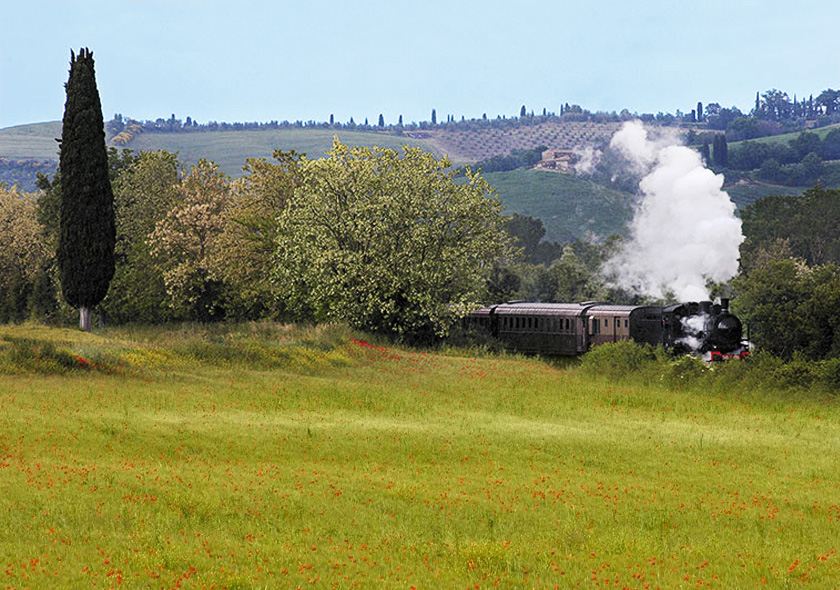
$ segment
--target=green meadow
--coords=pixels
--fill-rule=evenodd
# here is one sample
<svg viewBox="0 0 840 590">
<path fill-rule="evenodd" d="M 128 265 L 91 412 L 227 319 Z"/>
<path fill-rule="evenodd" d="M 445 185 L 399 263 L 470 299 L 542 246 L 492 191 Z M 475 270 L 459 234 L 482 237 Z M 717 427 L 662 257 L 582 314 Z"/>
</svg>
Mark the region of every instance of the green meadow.
<svg viewBox="0 0 840 590">
<path fill-rule="evenodd" d="M 658 361 L 645 371 L 617 379 L 608 364 L 551 361 L 456 348 L 430 352 L 374 342 L 339 327 L 308 328 L 255 324 L 107 329 L 93 334 L 29 325 L 0 328 L 0 588 L 464 588 L 835 588 L 840 586 L 840 411 L 831 392 L 757 385 L 742 364 L 713 369 L 688 361 Z"/>
</svg>

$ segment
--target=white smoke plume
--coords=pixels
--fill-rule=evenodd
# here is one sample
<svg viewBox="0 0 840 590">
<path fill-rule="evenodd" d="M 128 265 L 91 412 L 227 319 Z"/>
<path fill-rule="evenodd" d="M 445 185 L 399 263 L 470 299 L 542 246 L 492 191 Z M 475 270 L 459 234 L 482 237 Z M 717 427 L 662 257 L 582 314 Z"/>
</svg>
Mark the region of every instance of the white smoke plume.
<svg viewBox="0 0 840 590">
<path fill-rule="evenodd" d="M 709 281 L 724 282 L 734 277 L 738 269 L 739 246 L 743 240 L 740 221 L 735 214 L 735 208 L 727 193 L 721 190 L 725 178 L 704 167 L 701 157 L 697 152 L 679 143 L 675 136 L 652 138 L 640 121 L 627 122 L 612 139 L 610 147 L 618 150 L 643 177 L 639 184 L 641 198 L 630 226 L 630 237 L 620 252 L 605 265 L 605 271 L 615 285 L 633 292 L 659 298 L 671 295 L 682 301 L 697 301 L 710 299 L 706 286 Z"/>
<path fill-rule="evenodd" d="M 575 173 L 589 175 L 593 173 L 600 160 L 602 155 L 601 152 L 590 146 L 585 146 L 587 147 L 575 149 L 574 153 L 577 157 L 577 161 L 574 166 Z"/>
<path fill-rule="evenodd" d="M 701 314 L 682 318 L 681 321 L 684 337 L 677 340 L 676 342 L 685 345 L 693 352 L 697 352 L 703 343 L 702 337 L 709 319 L 708 314 L 702 313 Z"/>
</svg>

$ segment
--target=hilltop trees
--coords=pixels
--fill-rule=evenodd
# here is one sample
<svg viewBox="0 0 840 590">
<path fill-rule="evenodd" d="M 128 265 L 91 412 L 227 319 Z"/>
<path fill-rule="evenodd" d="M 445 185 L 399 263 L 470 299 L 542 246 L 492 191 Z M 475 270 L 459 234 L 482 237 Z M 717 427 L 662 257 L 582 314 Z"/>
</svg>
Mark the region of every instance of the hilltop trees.
<svg viewBox="0 0 840 590">
<path fill-rule="evenodd" d="M 71 54 L 71 68 L 66 90 L 67 97 L 64 114 L 59 162 L 61 178 L 60 226 L 57 258 L 63 298 L 80 312 L 80 327 L 85 330 L 91 330 L 90 312 L 105 296 L 114 273 L 115 219 L 101 106 L 95 79 L 93 55 L 88 49 L 82 49 L 78 56 Z"/>
<path fill-rule="evenodd" d="M 281 215 L 275 276 L 279 292 L 298 315 L 308 315 L 320 321 L 346 321 L 353 327 L 410 339 L 428 339 L 444 335 L 461 309 L 481 299 L 492 264 L 505 252 L 507 246 L 500 203 L 492 195 L 490 187 L 479 175 L 466 171 L 464 182 L 457 182 L 450 164 L 418 149 L 405 149 L 403 153 L 381 148 L 347 147 L 336 140 L 326 159 L 302 162 L 302 183 Z"/>
</svg>

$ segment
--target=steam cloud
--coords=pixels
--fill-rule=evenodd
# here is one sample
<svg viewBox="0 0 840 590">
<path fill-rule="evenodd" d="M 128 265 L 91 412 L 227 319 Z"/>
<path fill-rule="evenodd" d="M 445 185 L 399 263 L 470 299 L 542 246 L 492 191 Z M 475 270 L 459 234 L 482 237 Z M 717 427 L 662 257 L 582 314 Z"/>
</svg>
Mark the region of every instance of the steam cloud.
<svg viewBox="0 0 840 590">
<path fill-rule="evenodd" d="M 633 121 L 625 124 L 611 140 L 610 147 L 619 151 L 643 178 L 639 184 L 641 198 L 630 226 L 630 238 L 619 253 L 607 262 L 604 269 L 615 285 L 633 292 L 659 298 L 674 296 L 680 301 L 696 301 L 710 299 L 706 285 L 709 281 L 724 282 L 734 277 L 738 269 L 739 247 L 744 238 L 741 232 L 741 221 L 735 215 L 735 208 L 727 193 L 721 190 L 724 178 L 705 168 L 699 153 L 679 143 L 676 136 L 651 137 L 641 122 Z"/>
</svg>

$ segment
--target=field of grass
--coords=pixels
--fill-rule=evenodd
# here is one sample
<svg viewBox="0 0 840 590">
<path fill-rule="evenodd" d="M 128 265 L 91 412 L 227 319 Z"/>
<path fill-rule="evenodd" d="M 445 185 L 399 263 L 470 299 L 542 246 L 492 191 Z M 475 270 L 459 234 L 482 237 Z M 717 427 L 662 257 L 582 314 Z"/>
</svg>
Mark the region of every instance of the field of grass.
<svg viewBox="0 0 840 590">
<path fill-rule="evenodd" d="M 261 324 L 108 330 L 94 335 L 32 326 L 0 327 L 0 509 L 0 574 L 4 588 L 661 588 L 837 588 L 840 583 L 840 464 L 840 414 L 836 400 L 815 395 L 685 389 L 678 371 L 639 385 L 594 377 L 575 366 L 515 357 L 422 352 L 371 343 L 337 328 L 304 329 Z"/>
<path fill-rule="evenodd" d="M 546 231 L 545 239 L 549 241 L 566 241 L 575 237 L 582 238 L 589 232 L 602 238 L 614 233 L 623 233 L 626 224 L 632 217 L 632 196 L 606 187 L 574 175 L 534 170 L 519 169 L 514 171 L 489 173 L 483 175 L 498 192 L 508 214 L 517 213 L 542 219 Z"/>
<path fill-rule="evenodd" d="M 332 146 L 335 135 L 347 145 L 376 146 L 400 150 L 405 144 L 434 152 L 430 145 L 422 140 L 383 133 L 351 131 L 330 129 L 290 129 L 277 129 L 209 132 L 203 133 L 154 133 L 140 134 L 127 146 L 136 151 L 165 149 L 171 152 L 179 152 L 182 165 L 191 165 L 201 158 L 215 161 L 224 172 L 233 177 L 240 176 L 246 159 L 263 157 L 270 159 L 273 152 L 278 149 L 286 151 L 293 149 L 315 159 L 322 157 Z"/>
<path fill-rule="evenodd" d="M 801 131 L 757 138 L 749 140 L 754 143 L 780 143 L 785 144 L 797 138 L 801 133 Z M 835 129 L 840 128 L 840 124 L 836 124 L 809 130 L 808 132 L 814 133 L 822 139 L 824 139 L 826 135 Z M 744 141 L 742 141 L 728 143 L 729 148 L 739 148 Z"/>
<path fill-rule="evenodd" d="M 61 137 L 62 122 L 58 121 L 0 129 L 0 156 L 14 160 L 49 160 L 58 161 L 59 144 L 54 140 Z"/>
<path fill-rule="evenodd" d="M 334 136 L 338 135 L 341 141 L 350 145 L 377 146 L 399 149 L 405 144 L 437 153 L 429 142 L 385 133 L 322 129 L 283 128 L 275 129 L 209 132 L 199 133 L 152 133 L 140 134 L 126 147 L 136 152 L 165 149 L 171 152 L 179 152 L 182 166 L 190 166 L 202 158 L 215 161 L 222 170 L 233 177 L 240 176 L 246 159 L 262 157 L 269 158 L 276 149 L 293 150 L 307 154 L 310 158 L 318 158 L 331 148 Z M 61 121 L 8 128 L 0 130 L 0 156 L 15 160 L 58 160 L 58 143 L 53 139 L 61 136 Z"/>
</svg>

